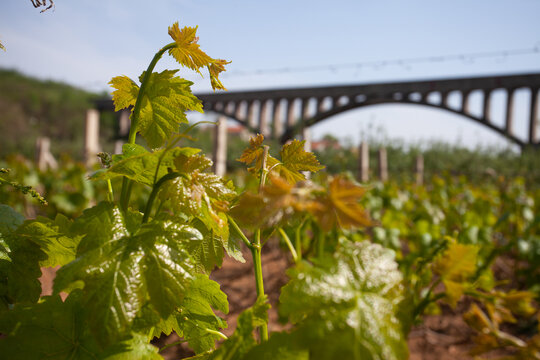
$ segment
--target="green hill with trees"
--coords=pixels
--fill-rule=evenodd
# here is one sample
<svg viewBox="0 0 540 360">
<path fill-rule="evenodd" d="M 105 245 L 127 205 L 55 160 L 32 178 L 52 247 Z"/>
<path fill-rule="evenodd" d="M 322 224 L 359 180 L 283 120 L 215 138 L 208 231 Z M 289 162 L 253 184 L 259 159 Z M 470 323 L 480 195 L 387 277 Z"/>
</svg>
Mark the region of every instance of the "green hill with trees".
<svg viewBox="0 0 540 360">
<path fill-rule="evenodd" d="M 81 158 L 84 135 L 84 129 L 85 111 L 92 106 L 92 101 L 102 95 L 94 94 L 63 83 L 46 80 L 39 80 L 22 74 L 13 70 L 0 69 L 0 132 L 2 136 L 2 144 L 0 148 L 0 158 L 12 153 L 18 153 L 33 159 L 37 136 L 46 136 L 51 138 L 51 148 L 55 156 L 65 151 L 75 158 Z"/>
</svg>

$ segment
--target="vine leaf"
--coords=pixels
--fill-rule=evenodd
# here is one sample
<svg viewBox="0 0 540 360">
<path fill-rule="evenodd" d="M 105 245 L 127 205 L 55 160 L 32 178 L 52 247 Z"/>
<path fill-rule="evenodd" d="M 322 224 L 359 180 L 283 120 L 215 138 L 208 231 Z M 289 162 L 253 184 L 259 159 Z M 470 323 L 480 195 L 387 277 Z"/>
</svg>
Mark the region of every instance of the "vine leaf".
<svg viewBox="0 0 540 360">
<path fill-rule="evenodd" d="M 222 319 L 214 314 L 214 309 L 227 314 L 229 311 L 228 303 L 226 294 L 222 292 L 218 283 L 209 279 L 207 275 L 198 274 L 193 280 L 190 287 L 190 291 L 186 295 L 180 307 L 181 311 L 177 317 L 178 321 L 178 334 L 186 338 L 191 348 L 197 353 L 201 353 L 215 348 L 215 341 L 222 339 L 217 335 L 207 330 L 219 331 L 227 327 L 227 323 Z"/>
<path fill-rule="evenodd" d="M 38 279 L 41 275 L 40 262 L 45 260 L 47 257 L 37 244 L 24 238 L 21 239 L 15 235 L 17 228 L 23 224 L 24 217 L 7 205 L 0 205 L 0 312 L 8 309 L 9 305 L 20 302 L 32 303 L 38 301 L 41 291 L 41 285 Z"/>
<path fill-rule="evenodd" d="M 310 208 L 312 212 L 318 220 L 321 227 L 324 231 L 328 231 L 337 225 L 346 229 L 356 227 L 370 226 L 371 222 L 366 212 L 358 202 L 367 190 L 342 176 L 336 176 L 330 181 L 328 192 L 318 198 L 319 206 Z"/>
<path fill-rule="evenodd" d="M 180 245 L 182 241 L 201 237 L 200 233 L 193 228 L 170 221 L 154 221 L 144 225 L 134 233 L 130 232 L 124 219 L 118 219 L 117 208 L 102 206 L 101 213 L 94 214 L 94 219 L 105 218 L 101 225 L 94 231 L 102 236 L 99 241 L 92 240 L 92 246 L 85 246 L 86 252 L 82 253 L 77 259 L 59 270 L 54 285 L 55 293 L 72 288 L 78 284 L 84 284 L 83 292 L 84 296 L 83 306 L 88 310 L 88 321 L 90 329 L 100 345 L 105 347 L 120 340 L 128 334 L 135 318 L 148 301 L 162 317 L 168 317 L 182 299 L 193 274 L 193 266 L 188 255 Z"/>
<path fill-rule="evenodd" d="M 358 359 L 404 359 L 408 357 L 406 340 L 397 315 L 403 296 L 402 276 L 395 261 L 393 252 L 378 245 L 367 242 L 353 243 L 343 241 L 334 256 L 321 262 L 319 266 L 314 266 L 304 263 L 290 273 L 292 279 L 282 290 L 280 298 L 280 312 L 298 326 L 293 332 L 296 347 L 309 349 L 310 354 L 317 354 L 316 359 L 333 359 L 337 358 Z M 333 338 L 332 342 L 323 340 Z"/>
<path fill-rule="evenodd" d="M 24 216 L 20 214 L 13 209 L 9 205 L 0 204 L 0 239 L 4 238 L 7 234 L 11 233 L 17 229 L 17 227 L 21 225 L 25 220 Z"/>
<path fill-rule="evenodd" d="M 199 68 L 207 67 L 210 77 L 212 89 L 227 90 L 219 79 L 219 74 L 225 70 L 225 66 L 231 62 L 221 59 L 214 59 L 201 50 L 198 43 L 198 38 L 196 35 L 197 27 L 186 27 L 180 29 L 177 21 L 169 29 L 169 34 L 176 43 L 176 47 L 169 49 L 169 54 L 180 64 L 201 74 Z"/>
<path fill-rule="evenodd" d="M 152 73 L 149 77 L 145 93 L 143 94 L 139 116 L 139 128 L 137 129 L 146 140 L 149 146 L 152 148 L 160 147 L 174 132 L 178 131 L 179 124 L 188 122 L 184 112 L 189 110 L 203 113 L 201 101 L 193 95 L 190 88 L 193 83 L 189 81 L 174 76 L 178 70 L 165 70 L 160 73 Z M 145 73 L 140 76 L 143 78 Z"/>
<path fill-rule="evenodd" d="M 112 165 L 107 169 L 101 169 L 93 173 L 90 177 L 91 180 L 105 180 L 117 177 L 124 176 L 133 181 L 150 186 L 153 186 L 155 180 L 159 180 L 163 176 L 167 174 L 167 168 L 174 168 L 174 159 L 181 155 L 192 156 L 201 150 L 187 147 L 183 148 L 163 149 L 150 152 L 140 145 L 134 144 L 123 144 L 123 153 L 119 155 L 113 155 L 112 160 Z M 159 163 L 159 169 L 156 177 L 156 169 Z"/>
<path fill-rule="evenodd" d="M 20 239 L 24 238 L 38 245 L 42 251 L 46 254 L 47 259 L 40 262 L 40 266 L 47 267 L 62 266 L 74 260 L 76 256 L 76 249 L 82 236 L 73 236 L 69 233 L 73 222 L 62 214 L 58 214 L 54 220 L 39 216 L 36 220 L 26 222 L 17 230 L 16 235 Z"/>
<path fill-rule="evenodd" d="M 220 82 L 219 75 L 220 73 L 226 71 L 225 66 L 226 65 L 230 63 L 230 61 L 228 61 L 221 59 L 215 59 L 209 66 L 208 64 L 208 69 L 210 76 L 211 85 L 214 90 L 218 89 L 221 90 L 227 90 L 221 81 Z"/>
<path fill-rule="evenodd" d="M 169 50 L 169 54 L 174 57 L 177 62 L 186 67 L 199 73 L 200 73 L 199 69 L 210 65 L 213 61 L 213 59 L 200 49 L 200 45 L 197 43 L 198 39 L 196 35 L 197 27 L 185 27 L 180 30 L 178 22 L 175 22 L 168 30 L 170 37 L 176 42 L 177 46 Z"/>
<path fill-rule="evenodd" d="M 139 86 L 131 79 L 124 75 L 121 76 L 113 77 L 109 83 L 116 90 L 112 92 L 112 99 L 115 106 L 115 112 L 135 105 L 139 90 Z"/>
<path fill-rule="evenodd" d="M 147 80 L 145 91 L 142 97 L 137 131 L 144 137 L 151 148 L 160 147 L 178 128 L 179 124 L 188 122 L 184 111 L 189 110 L 203 112 L 201 101 L 193 95 L 190 88 L 193 83 L 184 79 L 175 76 L 178 70 L 165 70 L 160 73 L 151 73 Z M 124 76 L 113 78 L 109 84 L 116 89 L 113 93 L 113 99 L 116 111 L 135 104 L 140 89 L 134 81 Z M 145 77 L 144 71 L 139 80 Z"/>
<path fill-rule="evenodd" d="M 92 360 L 99 351 L 93 339 L 84 328 L 84 323 L 81 319 L 83 310 L 74 296 L 63 303 L 59 295 L 51 297 L 45 297 L 43 302 L 30 306 L 16 306 L 12 311 L 3 314 L 0 320 L 0 331 L 8 336 L 0 341 L 0 350 L 3 355 L 11 359 L 51 358 L 58 359 L 68 358 L 70 354 L 74 354 L 77 359 Z M 56 353 L 55 357 L 49 356 Z"/>
<path fill-rule="evenodd" d="M 294 140 L 282 147 L 281 152 L 281 161 L 268 154 L 266 167 L 272 172 L 274 172 L 282 177 L 288 182 L 292 184 L 306 179 L 302 171 L 308 171 L 315 172 L 321 170 L 325 166 L 321 166 L 313 153 L 304 151 L 305 141 Z M 263 155 L 264 154 L 263 147 L 264 135 L 258 134 L 249 140 L 249 146 L 245 149 L 238 160 L 249 166 L 248 171 L 256 174 L 262 169 Z"/>
<path fill-rule="evenodd" d="M 42 302 L 31 306 L 17 306 L 11 311 L 0 315 L 0 331 L 8 336 L 0 340 L 0 352 L 7 358 L 15 360 L 38 359 L 55 359 L 60 360 L 70 358 L 85 360 L 103 359 L 107 360 L 122 359 L 126 360 L 145 359 L 163 359 L 158 353 L 158 349 L 145 341 L 145 336 L 135 334 L 103 351 L 99 347 L 88 331 L 84 317 L 85 309 L 80 302 L 80 294 L 75 292 L 64 303 L 59 296 L 44 297 Z"/>
<path fill-rule="evenodd" d="M 225 183 L 222 178 L 214 174 L 203 172 L 213 164 L 208 158 L 198 155 L 188 156 L 181 154 L 174 160 L 176 168 L 179 172 L 190 173 L 190 177 L 179 177 L 167 183 L 164 187 L 163 196 L 169 196 L 172 208 L 176 211 L 189 215 L 198 219 L 204 223 L 208 229 L 213 231 L 216 235 L 220 237 L 225 245 L 228 240 L 228 225 L 225 213 L 228 209 L 228 204 L 236 195 L 232 182 Z"/>
<path fill-rule="evenodd" d="M 447 250 L 438 257 L 433 264 L 433 271 L 440 276 L 445 288 L 445 294 L 449 304 L 453 307 L 457 306 L 457 303 L 468 285 L 467 280 L 475 273 L 476 269 L 477 257 L 479 248 L 476 245 L 462 244 L 452 241 Z"/>
<path fill-rule="evenodd" d="M 324 168 L 319 162 L 314 154 L 304 150 L 305 141 L 293 140 L 288 144 L 284 145 L 281 151 L 281 163 L 275 167 L 275 171 L 277 171 L 281 177 L 285 178 L 288 182 L 294 184 L 299 181 L 305 180 L 305 176 L 302 171 L 316 172 Z"/>
<path fill-rule="evenodd" d="M 266 297 L 259 297 L 254 305 L 240 314 L 237 323 L 237 327 L 233 335 L 229 339 L 222 343 L 218 349 L 209 354 L 202 354 L 192 358 L 195 359 L 214 360 L 237 359 L 243 359 L 246 354 L 258 343 L 253 334 L 254 330 L 267 322 L 267 312 L 270 307 L 266 300 Z"/>
<path fill-rule="evenodd" d="M 287 220 L 297 212 L 301 212 L 309 210 L 314 210 L 318 207 L 318 203 L 311 197 L 312 188 L 304 186 L 306 183 L 298 183 L 294 186 L 282 178 L 274 174 L 270 174 L 269 179 L 271 180 L 268 184 L 264 186 L 259 194 L 255 194 L 248 192 L 242 194 L 237 204 L 231 210 L 231 214 L 244 225 L 254 228 L 261 227 L 271 227 L 276 226 L 283 221 Z"/>
<path fill-rule="evenodd" d="M 216 266 L 221 267 L 224 254 L 223 244 L 218 236 L 216 236 L 210 229 L 210 232 L 202 222 L 195 220 L 193 224 L 203 234 L 202 239 L 190 241 L 186 247 L 200 271 L 210 273 Z"/>
<path fill-rule="evenodd" d="M 249 140 L 249 146 L 245 149 L 240 157 L 236 160 L 249 166 L 253 165 L 247 169 L 252 173 L 257 173 L 262 169 L 263 155 L 264 152 L 263 147 L 264 136 L 262 134 L 258 134 Z M 273 166 L 279 162 L 278 160 L 269 155 L 268 156 L 267 163 L 267 167 Z"/>
</svg>

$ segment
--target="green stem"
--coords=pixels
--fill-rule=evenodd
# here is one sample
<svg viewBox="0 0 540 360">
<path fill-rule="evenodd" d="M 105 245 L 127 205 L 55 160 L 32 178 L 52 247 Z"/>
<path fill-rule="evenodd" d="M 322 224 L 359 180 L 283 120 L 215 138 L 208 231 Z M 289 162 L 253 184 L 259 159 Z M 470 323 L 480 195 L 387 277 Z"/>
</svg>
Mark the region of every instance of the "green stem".
<svg viewBox="0 0 540 360">
<path fill-rule="evenodd" d="M 192 339 L 182 339 L 166 345 L 159 349 L 158 353 L 160 353 L 169 348 L 189 341 Z M 218 336 L 224 340 L 228 340 L 228 337 L 224 334 L 218 331 L 206 328 L 204 331 L 210 334 L 212 334 Z"/>
<path fill-rule="evenodd" d="M 183 339 L 185 340 L 179 340 L 172 343 L 166 345 L 159 349 L 158 353 L 160 353 L 165 350 L 169 348 L 174 346 L 179 345 L 188 341 L 188 340 Z"/>
<path fill-rule="evenodd" d="M 254 271 L 256 284 L 256 289 L 258 298 L 265 296 L 262 269 L 261 234 L 261 230 L 257 229 L 255 233 L 254 241 L 251 249 L 253 260 Z M 259 186 L 259 193 L 261 192 L 265 184 L 267 169 L 266 170 L 269 151 L 269 146 L 263 146 L 263 154 Z M 261 342 L 264 342 L 268 340 L 268 326 L 266 322 L 263 325 L 259 327 L 259 331 Z"/>
<path fill-rule="evenodd" d="M 227 215 L 228 220 L 232 227 L 240 238 L 244 243 L 250 250 L 254 247 L 253 246 L 249 240 L 247 238 L 236 222 L 235 222 L 233 218 Z"/>
<path fill-rule="evenodd" d="M 415 307 L 413 311 L 413 315 L 412 320 L 416 319 L 416 317 L 420 315 L 429 304 L 431 302 L 432 302 L 436 301 L 445 296 L 445 294 L 443 293 L 438 294 L 433 298 L 431 298 L 431 294 L 432 294 L 436 286 L 441 283 L 442 279 L 440 278 L 439 278 L 429 288 L 427 293 L 420 303 Z"/>
<path fill-rule="evenodd" d="M 298 255 L 290 239 L 286 233 L 282 228 L 277 229 L 280 233 L 283 239 L 287 245 L 290 251 L 292 256 L 295 263 L 298 263 L 299 260 Z"/>
<path fill-rule="evenodd" d="M 215 335 L 220 337 L 221 338 L 225 340 L 228 340 L 228 337 L 224 334 L 220 332 L 215 330 L 209 329 L 205 328 L 207 329 L 204 329 L 207 333 Z"/>
<path fill-rule="evenodd" d="M 251 249 L 256 285 L 257 298 L 264 296 L 264 287 L 262 271 L 262 263 L 260 241 L 260 235 L 259 238 L 259 242 L 255 241 Z M 259 331 L 261 340 L 263 342 L 268 340 L 268 327 L 266 323 L 259 327 Z"/>
<path fill-rule="evenodd" d="M 168 44 L 158 51 L 154 56 L 148 67 L 142 80 L 133 111 L 128 141 L 129 144 L 135 144 L 140 111 L 143 97 L 151 74 L 157 63 L 166 51 L 176 46 L 176 42 Z M 124 177 L 122 187 L 120 202 L 121 209 L 126 210 L 128 206 L 131 193 L 132 181 Z"/>
<path fill-rule="evenodd" d="M 109 201 L 114 202 L 114 197 L 112 185 L 110 179 L 107 179 L 108 193 Z"/>
<path fill-rule="evenodd" d="M 185 177 L 185 174 L 176 172 L 172 172 L 165 175 L 159 179 L 153 187 L 153 188 L 146 205 L 144 215 L 142 221 L 143 224 L 148 221 L 155 198 L 161 187 L 164 183 L 170 180 L 174 179 L 178 177 Z"/>
<path fill-rule="evenodd" d="M 142 101 L 148 82 L 153 70 L 157 63 L 161 58 L 164 53 L 168 50 L 173 48 L 177 45 L 176 42 L 173 42 L 168 44 L 158 51 L 154 56 L 147 69 L 143 78 L 141 82 L 141 86 L 139 90 L 133 111 L 132 117 L 132 121 L 131 125 L 128 139 L 128 143 L 133 144 L 135 143 L 138 124 L 139 118 L 140 109 Z"/>
<path fill-rule="evenodd" d="M 305 223 L 306 219 L 304 219 L 300 225 L 295 229 L 295 244 L 297 256 L 299 261 L 302 260 L 302 240 L 301 236 L 302 232 L 302 229 Z"/>
</svg>

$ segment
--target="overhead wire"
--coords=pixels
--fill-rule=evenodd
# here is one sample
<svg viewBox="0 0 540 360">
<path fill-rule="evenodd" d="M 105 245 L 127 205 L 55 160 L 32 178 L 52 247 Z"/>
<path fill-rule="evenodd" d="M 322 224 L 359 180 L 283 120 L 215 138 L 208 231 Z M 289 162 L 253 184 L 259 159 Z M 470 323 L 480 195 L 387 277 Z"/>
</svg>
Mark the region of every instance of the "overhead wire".
<svg viewBox="0 0 540 360">
<path fill-rule="evenodd" d="M 455 61 L 472 62 L 477 59 L 496 58 L 505 58 L 513 56 L 536 54 L 540 53 L 540 41 L 534 47 L 517 49 L 478 52 L 417 57 L 380 60 L 320 65 L 275 68 L 248 70 L 235 70 L 226 72 L 221 75 L 222 77 L 245 76 L 274 74 L 312 72 L 321 71 L 336 71 L 349 68 L 359 68 L 366 67 L 379 68 L 387 66 L 407 66 L 426 63 L 445 62 Z"/>
</svg>

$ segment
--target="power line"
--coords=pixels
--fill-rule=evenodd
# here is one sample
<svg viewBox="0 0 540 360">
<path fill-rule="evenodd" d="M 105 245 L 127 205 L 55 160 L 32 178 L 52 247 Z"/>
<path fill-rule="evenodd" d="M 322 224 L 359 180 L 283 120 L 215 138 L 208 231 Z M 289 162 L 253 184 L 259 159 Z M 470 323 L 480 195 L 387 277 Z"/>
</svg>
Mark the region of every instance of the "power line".
<svg viewBox="0 0 540 360">
<path fill-rule="evenodd" d="M 261 75 L 274 74 L 325 71 L 336 71 L 341 69 L 352 68 L 358 69 L 364 67 L 380 68 L 387 66 L 408 66 L 418 64 L 455 61 L 472 62 L 477 59 L 496 58 L 501 58 L 506 59 L 507 57 L 525 55 L 536 54 L 540 53 L 540 41 L 533 47 L 527 48 L 497 51 L 492 51 L 432 56 L 383 60 L 367 61 L 361 62 L 306 66 L 288 67 L 269 69 L 246 70 L 246 71 L 239 70 L 223 73 L 222 77 Z"/>
</svg>

